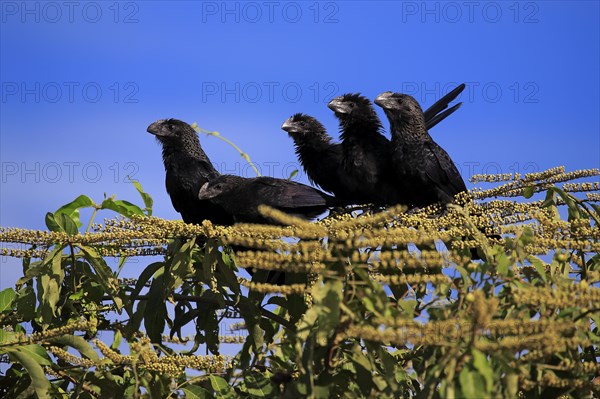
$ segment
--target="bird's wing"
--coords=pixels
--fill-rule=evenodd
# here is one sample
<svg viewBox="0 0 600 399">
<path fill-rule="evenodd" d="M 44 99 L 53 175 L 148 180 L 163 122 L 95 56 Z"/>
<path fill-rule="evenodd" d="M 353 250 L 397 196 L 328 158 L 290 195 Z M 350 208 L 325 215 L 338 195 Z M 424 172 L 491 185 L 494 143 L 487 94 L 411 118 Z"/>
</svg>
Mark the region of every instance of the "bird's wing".
<svg viewBox="0 0 600 399">
<path fill-rule="evenodd" d="M 288 208 L 286 209 L 319 206 L 326 206 L 328 196 L 318 190 L 306 185 L 292 181 L 281 179 L 272 179 L 257 179 L 256 184 L 262 185 L 256 191 L 259 195 L 261 202 L 267 205 L 282 209 L 282 208 Z"/>
<path fill-rule="evenodd" d="M 176 181 L 171 175 L 172 174 L 167 171 L 165 182 L 167 192 L 171 199 L 172 204 L 175 210 L 180 214 L 184 208 L 186 204 L 186 194 L 182 188 L 178 185 Z"/>
<path fill-rule="evenodd" d="M 462 191 L 466 191 L 466 186 L 456 166 L 446 151 L 433 141 L 425 142 L 424 151 L 424 173 L 441 189 L 447 194 L 452 197 Z"/>
<path fill-rule="evenodd" d="M 195 158 L 184 158 L 179 160 L 177 167 L 167 170 L 166 177 L 166 188 L 168 193 L 171 198 L 173 206 L 177 212 L 182 213 L 191 206 L 195 206 L 197 201 L 197 194 L 201 186 L 208 181 L 215 179 L 219 174 L 209 161 Z"/>
</svg>

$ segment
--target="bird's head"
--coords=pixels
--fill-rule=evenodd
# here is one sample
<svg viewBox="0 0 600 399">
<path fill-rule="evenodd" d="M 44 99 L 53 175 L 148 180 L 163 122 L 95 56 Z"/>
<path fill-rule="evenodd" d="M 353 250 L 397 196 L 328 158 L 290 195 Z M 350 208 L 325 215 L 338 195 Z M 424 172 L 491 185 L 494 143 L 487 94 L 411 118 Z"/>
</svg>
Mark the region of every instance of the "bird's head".
<svg viewBox="0 0 600 399">
<path fill-rule="evenodd" d="M 384 109 L 387 115 L 393 115 L 397 117 L 422 114 L 422 110 L 416 99 L 408 94 L 396 93 L 389 91 L 377 96 L 374 103 Z"/>
<path fill-rule="evenodd" d="M 189 137 L 197 137 L 197 134 L 191 126 L 183 121 L 171 118 L 172 119 L 166 119 L 158 120 L 148 126 L 147 131 L 156 136 L 157 139 L 162 142 L 184 140 Z"/>
<path fill-rule="evenodd" d="M 208 200 L 216 197 L 223 193 L 225 189 L 224 182 L 219 182 L 214 181 L 210 182 L 206 182 L 200 189 L 197 197 L 201 200 Z"/>
<path fill-rule="evenodd" d="M 190 156 L 208 160 L 203 150 L 202 150 L 198 136 L 195 130 L 188 124 L 180 120 L 174 119 L 164 119 L 155 122 L 148 126 L 147 131 L 155 136 L 162 146 L 164 160 L 176 160 L 182 156 Z"/>
<path fill-rule="evenodd" d="M 213 199 L 225 195 L 232 195 L 238 187 L 239 188 L 246 179 L 242 177 L 233 175 L 221 175 L 204 184 L 200 189 L 197 197 L 201 200 Z"/>
<path fill-rule="evenodd" d="M 302 139 L 307 138 L 310 136 L 322 136 L 326 135 L 326 131 L 323 125 L 314 117 L 301 113 L 297 113 L 285 121 L 281 127 L 281 129 L 287 132 L 293 139 Z"/>
<path fill-rule="evenodd" d="M 359 93 L 350 93 L 334 98 L 328 103 L 328 107 L 335 112 L 336 116 L 341 119 L 360 118 L 372 118 L 375 113 L 370 100 Z"/>
</svg>

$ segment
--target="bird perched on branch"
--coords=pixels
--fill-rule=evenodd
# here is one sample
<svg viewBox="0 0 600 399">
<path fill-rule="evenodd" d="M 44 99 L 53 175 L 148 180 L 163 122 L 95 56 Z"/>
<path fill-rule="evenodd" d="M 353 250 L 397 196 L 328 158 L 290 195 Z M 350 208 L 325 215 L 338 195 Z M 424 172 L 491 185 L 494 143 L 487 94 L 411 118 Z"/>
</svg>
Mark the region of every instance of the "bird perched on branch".
<svg viewBox="0 0 600 399">
<path fill-rule="evenodd" d="M 247 178 L 231 175 L 222 175 L 202 185 L 197 197 L 202 201 L 209 201 L 221 207 L 232 216 L 235 222 L 244 223 L 278 224 L 278 222 L 261 214 L 257 208 L 261 205 L 266 205 L 297 217 L 305 219 L 312 219 L 325 212 L 328 208 L 341 205 L 341 201 L 316 189 L 306 185 L 292 181 L 264 176 L 253 178 Z"/>
<path fill-rule="evenodd" d="M 349 204 L 358 204 L 367 203 L 371 200 L 364 192 L 363 188 L 356 180 L 351 178 L 345 171 L 342 164 L 343 155 L 341 144 L 333 143 L 325 128 L 318 120 L 311 116 L 299 113 L 287 119 L 281 127 L 294 141 L 296 154 L 311 183 L 316 185 L 326 191 L 333 193 L 337 198 L 345 201 Z"/>
<path fill-rule="evenodd" d="M 374 102 L 384 109 L 385 113 L 389 120 L 391 136 L 391 166 L 396 176 L 412 188 L 407 194 L 410 201 L 416 206 L 425 206 L 437 202 L 446 204 L 452 202 L 456 194 L 467 190 L 464 182 L 457 168 L 446 151 L 439 146 L 429 135 L 424 114 L 418 102 L 411 95 L 389 92 L 381 93 Z"/>
<path fill-rule="evenodd" d="M 424 114 L 418 102 L 411 95 L 389 92 L 385 92 L 376 97 L 375 103 L 383 108 L 389 120 L 392 138 L 391 143 L 391 157 L 393 170 L 397 176 L 413 188 L 408 193 L 413 204 L 422 207 L 438 202 L 445 204 L 453 202 L 456 194 L 467 191 L 466 186 L 456 166 L 446 151 L 437 144 L 429 135 Z M 476 249 L 472 248 L 471 253 L 472 260 L 481 259 Z M 491 235 L 487 238 L 501 239 L 499 235 Z"/>
<path fill-rule="evenodd" d="M 222 175 L 215 168 L 201 146 L 197 134 L 189 124 L 176 119 L 157 120 L 148 127 L 147 131 L 155 136 L 162 146 L 163 160 L 166 172 L 166 188 L 176 211 L 180 213 L 185 223 L 201 224 L 204 220 L 208 220 L 215 224 L 226 225 L 231 225 L 235 222 L 232 214 L 213 201 L 199 199 L 198 194 L 202 186 Z M 268 272 L 265 281 L 282 285 L 285 280 L 285 274 L 276 272 Z M 233 251 L 248 250 L 240 246 L 232 246 Z M 246 269 L 251 274 L 255 273 L 250 269 Z"/>
<path fill-rule="evenodd" d="M 294 141 L 295 151 L 301 164 L 312 184 L 316 185 L 351 204 L 362 204 L 372 202 L 374 197 L 367 195 L 361 181 L 350 176 L 345 170 L 342 164 L 343 156 L 342 144 L 334 143 L 324 127 L 318 120 L 311 116 L 299 113 L 286 120 L 282 127 Z M 464 90 L 466 85 L 462 84 L 444 96 L 424 112 L 428 130 L 458 109 L 462 102 L 448 109 L 448 105 Z"/>
<path fill-rule="evenodd" d="M 383 127 L 369 99 L 358 94 L 346 94 L 335 98 L 329 102 L 328 107 L 333 111 L 339 120 L 342 155 L 342 166 L 344 171 L 354 183 L 361 186 L 370 203 L 381 205 L 400 203 L 407 203 L 404 193 L 405 188 L 396 183 L 391 172 L 389 140 L 383 134 Z"/>
<path fill-rule="evenodd" d="M 162 146 L 162 154 L 166 175 L 166 188 L 175 210 L 181 214 L 184 222 L 199 224 L 204 220 L 209 220 L 215 224 L 226 225 L 233 225 L 233 217 L 220 206 L 210 201 L 205 201 L 198 199 L 198 192 L 205 183 L 221 175 L 215 168 L 202 148 L 197 134 L 189 124 L 176 119 L 164 119 L 155 122 L 148 126 L 147 131 L 155 136 Z"/>
</svg>

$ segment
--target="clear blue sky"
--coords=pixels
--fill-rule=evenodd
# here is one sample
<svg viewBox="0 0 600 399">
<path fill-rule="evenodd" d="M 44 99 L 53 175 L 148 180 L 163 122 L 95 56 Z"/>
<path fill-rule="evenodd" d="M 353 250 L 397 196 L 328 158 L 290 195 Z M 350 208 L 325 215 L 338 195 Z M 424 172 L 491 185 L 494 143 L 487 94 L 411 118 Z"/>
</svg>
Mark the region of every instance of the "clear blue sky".
<svg viewBox="0 0 600 399">
<path fill-rule="evenodd" d="M 465 104 L 459 111 L 430 132 L 451 155 L 467 179 L 472 173 L 531 172 L 559 165 L 572 169 L 599 167 L 600 153 L 599 125 L 600 13 L 598 1 L 483 2 L 361 1 L 319 2 L 170 2 L 154 1 L 120 2 L 0 2 L 0 154 L 1 158 L 0 225 L 44 229 L 44 215 L 84 193 L 100 201 L 104 192 L 140 203 L 125 175 L 132 174 L 155 199 L 155 216 L 178 218 L 164 189 L 164 173 L 159 146 L 145 128 L 156 119 L 174 117 L 223 133 L 251 155 L 265 173 L 284 178 L 297 166 L 291 141 L 279 127 L 292 113 L 303 112 L 317 116 L 337 138 L 337 122 L 325 103 L 336 94 L 359 91 L 371 98 L 386 90 L 410 92 L 426 107 L 461 81 L 469 86 L 460 98 Z M 231 148 L 213 138 L 201 137 L 202 144 L 214 163 L 224 172 L 252 175 L 251 171 Z M 4 258 L 0 264 L 0 288 L 12 286 L 20 273 L 19 262 Z M 125 273 L 134 277 L 146 263 L 143 257 Z"/>
</svg>

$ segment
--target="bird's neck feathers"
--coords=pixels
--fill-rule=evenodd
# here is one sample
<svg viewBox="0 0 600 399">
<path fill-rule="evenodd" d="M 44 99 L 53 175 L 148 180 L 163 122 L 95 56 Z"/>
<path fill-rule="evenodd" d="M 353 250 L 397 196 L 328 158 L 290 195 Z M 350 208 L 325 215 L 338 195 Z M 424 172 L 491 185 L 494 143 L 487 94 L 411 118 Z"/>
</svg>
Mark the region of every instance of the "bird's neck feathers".
<svg viewBox="0 0 600 399">
<path fill-rule="evenodd" d="M 208 161 L 208 157 L 201 147 L 198 137 L 195 135 L 188 135 L 181 137 L 179 137 L 175 140 L 167 140 L 161 141 L 162 147 L 162 154 L 165 167 L 176 163 L 181 160 L 191 158 L 204 161 Z"/>
<path fill-rule="evenodd" d="M 422 113 L 418 115 L 414 115 L 390 118 L 390 121 L 392 136 L 399 135 L 405 139 L 413 139 L 426 140 L 431 138 L 427 130 L 423 114 Z"/>
<path fill-rule="evenodd" d="M 316 162 L 322 162 L 322 157 L 324 156 L 322 152 L 324 150 L 332 144 L 327 144 L 327 145 L 319 143 L 319 144 L 313 143 L 309 145 L 295 145 L 295 153 L 300 163 L 304 168 L 309 167 Z"/>
<path fill-rule="evenodd" d="M 375 115 L 367 118 L 349 118 L 340 120 L 340 137 L 342 140 L 353 137 L 365 137 L 372 134 L 375 135 L 379 134 L 383 135 L 383 126 L 378 117 Z"/>
<path fill-rule="evenodd" d="M 294 143 L 296 148 L 296 152 L 302 151 L 304 149 L 320 149 L 325 148 L 332 145 L 332 140 L 328 135 L 324 134 L 314 134 L 310 135 L 305 135 L 294 140 Z"/>
</svg>

